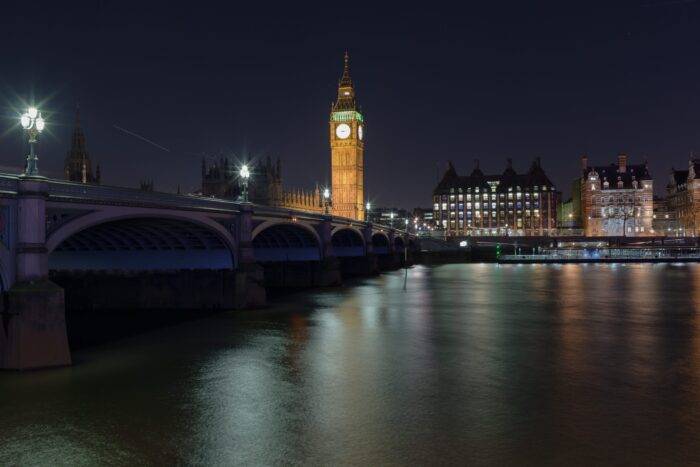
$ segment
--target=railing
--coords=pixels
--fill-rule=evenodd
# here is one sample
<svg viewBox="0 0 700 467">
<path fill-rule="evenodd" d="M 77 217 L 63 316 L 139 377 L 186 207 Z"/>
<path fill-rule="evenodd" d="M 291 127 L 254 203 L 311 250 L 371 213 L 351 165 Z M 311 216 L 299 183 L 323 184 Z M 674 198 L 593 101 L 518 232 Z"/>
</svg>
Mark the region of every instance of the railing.
<svg viewBox="0 0 700 467">
<path fill-rule="evenodd" d="M 239 211 L 239 203 L 231 201 L 190 195 L 183 195 L 155 192 L 148 192 L 137 189 L 120 187 L 75 183 L 53 180 L 49 180 L 49 195 L 51 200 L 58 201 L 62 199 L 72 201 L 77 200 L 118 205 L 125 205 L 153 206 L 182 209 L 199 209 L 235 212 Z"/>
<path fill-rule="evenodd" d="M 593 250 L 579 249 L 569 249 L 551 250 L 538 254 L 523 254 L 501 255 L 499 260 L 506 261 L 540 261 L 544 262 L 549 261 L 581 261 L 648 260 L 669 260 L 692 259 L 700 259 L 700 249 L 696 248 L 602 248 Z"/>
</svg>

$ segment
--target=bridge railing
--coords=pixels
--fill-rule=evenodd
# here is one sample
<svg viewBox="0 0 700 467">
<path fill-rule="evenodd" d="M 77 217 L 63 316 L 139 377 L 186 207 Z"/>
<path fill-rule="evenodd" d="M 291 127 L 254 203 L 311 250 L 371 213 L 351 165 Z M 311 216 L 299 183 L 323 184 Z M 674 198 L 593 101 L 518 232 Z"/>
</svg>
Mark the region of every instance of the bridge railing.
<svg viewBox="0 0 700 467">
<path fill-rule="evenodd" d="M 233 201 L 189 195 L 182 195 L 158 192 L 147 192 L 139 189 L 67 182 L 55 180 L 49 180 L 49 195 L 52 200 L 59 201 L 63 199 L 73 201 L 78 200 L 115 205 L 134 205 L 153 206 L 182 209 L 196 209 L 234 211 L 239 211 L 239 204 Z"/>
</svg>

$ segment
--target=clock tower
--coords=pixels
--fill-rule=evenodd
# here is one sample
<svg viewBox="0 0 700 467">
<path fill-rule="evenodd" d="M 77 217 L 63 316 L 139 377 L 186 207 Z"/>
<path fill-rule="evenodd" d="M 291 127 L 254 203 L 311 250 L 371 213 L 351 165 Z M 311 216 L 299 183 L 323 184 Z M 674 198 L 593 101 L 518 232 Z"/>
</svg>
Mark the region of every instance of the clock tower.
<svg viewBox="0 0 700 467">
<path fill-rule="evenodd" d="M 330 119 L 331 170 L 332 186 L 332 214 L 357 220 L 365 220 L 364 177 L 364 139 L 365 135 L 364 118 L 356 104 L 354 88 L 350 75 L 349 64 L 349 57 L 346 51 L 344 63 L 344 71 L 339 83 L 337 100 L 332 107 Z"/>
</svg>

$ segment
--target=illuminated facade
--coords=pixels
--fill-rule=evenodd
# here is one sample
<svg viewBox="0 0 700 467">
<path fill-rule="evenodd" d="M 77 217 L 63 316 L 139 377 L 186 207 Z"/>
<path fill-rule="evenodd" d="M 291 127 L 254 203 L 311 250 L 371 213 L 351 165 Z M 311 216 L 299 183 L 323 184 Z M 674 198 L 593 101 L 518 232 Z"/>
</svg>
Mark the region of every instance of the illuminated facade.
<svg viewBox="0 0 700 467">
<path fill-rule="evenodd" d="M 627 164 L 627 154 L 619 154 L 617 163 L 604 166 L 589 166 L 586 155 L 581 158 L 582 174 L 580 181 L 581 217 L 585 235 L 593 237 L 598 236 L 626 236 L 630 237 L 654 235 L 653 222 L 653 181 L 646 164 L 633 165 Z"/>
<path fill-rule="evenodd" d="M 470 176 L 459 176 L 451 163 L 433 194 L 434 210 L 434 220 L 436 227 L 445 231 L 448 236 L 481 235 L 524 235 L 537 236 L 552 235 L 556 232 L 557 224 L 556 213 L 560 195 L 546 175 L 537 157 L 526 174 L 517 174 L 513 168 L 510 158 L 505 171 L 499 175 L 486 175 L 480 170 L 478 160 Z"/>
<path fill-rule="evenodd" d="M 350 75 L 348 54 L 346 52 L 344 71 L 339 83 L 337 99 L 332 107 L 329 125 L 329 131 L 331 151 L 331 173 L 332 183 L 333 215 L 359 220 L 365 220 L 364 177 L 364 139 L 365 135 L 364 118 L 356 102 L 354 88 Z"/>
<path fill-rule="evenodd" d="M 667 189 L 667 202 L 669 213 L 677 222 L 676 229 L 672 231 L 674 235 L 689 236 L 697 236 L 700 231 L 700 161 L 690 158 L 688 166 L 688 170 L 672 170 L 671 175 Z"/>
</svg>

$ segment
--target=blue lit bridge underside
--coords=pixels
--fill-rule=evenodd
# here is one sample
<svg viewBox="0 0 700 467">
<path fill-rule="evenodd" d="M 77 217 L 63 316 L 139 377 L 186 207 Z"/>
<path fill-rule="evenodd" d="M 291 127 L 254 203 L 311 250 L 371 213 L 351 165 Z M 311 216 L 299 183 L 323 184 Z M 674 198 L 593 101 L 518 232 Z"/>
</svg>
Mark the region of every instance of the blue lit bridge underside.
<svg viewBox="0 0 700 467">
<path fill-rule="evenodd" d="M 157 218 L 135 218 L 103 223 L 81 230 L 63 241 L 49 254 L 49 270 L 143 270 L 212 269 L 233 269 L 235 264 L 234 254 L 220 237 L 205 227 L 187 221 Z"/>
</svg>

